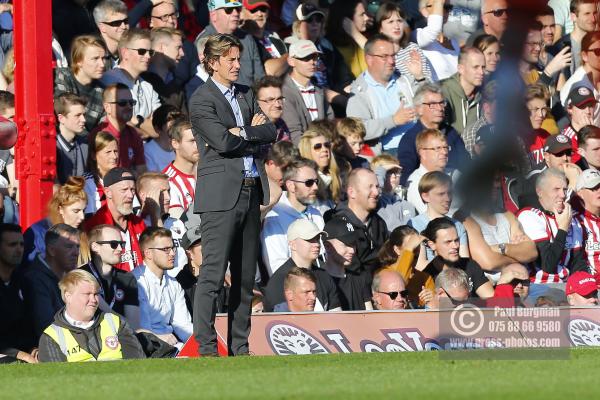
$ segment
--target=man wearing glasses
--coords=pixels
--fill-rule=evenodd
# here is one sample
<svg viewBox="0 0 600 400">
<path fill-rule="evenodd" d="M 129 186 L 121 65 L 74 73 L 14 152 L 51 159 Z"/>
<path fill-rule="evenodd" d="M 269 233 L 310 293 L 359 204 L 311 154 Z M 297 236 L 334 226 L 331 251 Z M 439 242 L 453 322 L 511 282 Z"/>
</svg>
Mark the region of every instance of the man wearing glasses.
<svg viewBox="0 0 600 400">
<path fill-rule="evenodd" d="M 128 10 L 126 4 L 120 0 L 104 0 L 97 5 L 93 11 L 93 16 L 101 36 L 105 44 L 111 59 L 110 68 L 115 67 L 119 63 L 118 44 L 122 36 L 129 28 Z"/>
<path fill-rule="evenodd" d="M 318 182 L 317 167 L 314 161 L 302 158 L 293 161 L 285 168 L 283 178 L 284 191 L 279 201 L 271 211 L 265 217 L 261 233 L 262 253 L 264 263 L 270 275 L 274 274 L 280 266 L 284 264 L 290 255 L 288 241 L 286 237 L 289 225 L 299 219 L 307 219 L 316 224 L 319 229 L 323 229 L 324 225 L 323 217 L 317 208 L 312 205 L 317 201 Z"/>
<path fill-rule="evenodd" d="M 382 269 L 375 274 L 373 280 L 371 289 L 373 294 L 373 308 L 377 310 L 401 310 L 409 308 L 408 295 L 405 283 L 400 274 L 396 271 L 392 270 Z"/>
<path fill-rule="evenodd" d="M 482 0 L 481 11 L 481 17 L 483 28 L 472 33 L 467 40 L 466 45 L 469 46 L 473 46 L 474 41 L 480 36 L 484 34 L 494 35 L 499 40 L 501 40 L 507 26 L 508 17 L 510 10 L 509 11 L 507 0 Z"/>
<path fill-rule="evenodd" d="M 142 250 L 144 263 L 134 270 L 133 274 L 137 280 L 140 309 L 140 327 L 154 334 L 167 343 L 180 349 L 192 334 L 193 329 L 190 315 L 186 305 L 184 292 L 177 280 L 165 272 L 174 268 L 176 251 L 170 231 L 164 228 L 154 227 L 145 230 L 140 237 L 140 246 Z"/>
<path fill-rule="evenodd" d="M 282 119 L 285 102 L 285 98 L 282 92 L 282 79 L 273 76 L 267 75 L 255 82 L 253 89 L 256 94 L 259 106 L 263 112 L 276 127 L 277 131 L 276 143 L 283 140 L 290 141 L 291 139 L 289 130 L 284 120 Z"/>
<path fill-rule="evenodd" d="M 414 124 L 416 116 L 413 105 L 413 91 L 411 83 L 407 77 L 399 74 L 395 67 L 395 53 L 394 44 L 386 35 L 377 34 L 370 37 L 364 47 L 367 70 L 360 75 L 352 84 L 351 90 L 354 95 L 348 101 L 347 110 L 347 116 L 360 118 L 366 126 L 366 135 L 364 139 L 372 145 L 377 144 L 376 150 L 383 150 L 395 155 L 402 135 L 408 131 Z"/>
<path fill-rule="evenodd" d="M 397 157 L 402 167 L 401 185 L 406 186 L 409 177 L 419 166 L 419 162 L 416 145 L 416 138 L 419 133 L 425 129 L 436 129 L 443 133 L 450 148 L 448 155 L 448 167 L 454 169 L 466 166 L 470 160 L 470 156 L 465 148 L 465 144 L 460 136 L 455 129 L 445 123 L 444 116 L 446 101 L 443 96 L 441 88 L 438 84 L 428 82 L 421 85 L 415 93 L 414 100 L 415 110 L 419 120 L 402 137 L 398 146 Z"/>
<path fill-rule="evenodd" d="M 239 29 L 241 12 L 243 4 L 239 1 L 229 0 L 208 0 L 208 5 L 210 24 L 197 36 L 196 41 L 200 38 L 216 34 L 228 34 L 236 36 L 241 42 L 243 49 L 241 52 L 239 77 L 235 82 L 243 85 L 250 86 L 258 79 L 265 75 L 265 72 L 258 49 L 257 44 L 253 36 Z"/>
<path fill-rule="evenodd" d="M 334 118 L 333 110 L 326 98 L 324 88 L 320 87 L 313 79 L 317 70 L 318 59 L 321 53 L 313 42 L 309 40 L 299 40 L 290 46 L 288 62 L 291 68 L 290 73 L 286 75 L 283 81 L 282 94 L 287 99 L 283 112 L 283 118 L 290 131 L 292 142 L 297 146 L 303 133 L 312 121 Z"/>
<path fill-rule="evenodd" d="M 118 229 L 112 225 L 103 224 L 95 227 L 90 231 L 88 237 L 92 258 L 90 262 L 80 268 L 92 274 L 100 286 L 99 295 L 99 308 L 105 312 L 114 312 L 125 317 L 130 326 L 135 330 L 139 329 L 140 315 L 137 284 L 135 277 L 130 273 L 116 268 L 121 260 L 121 254 L 125 247 L 125 244 Z"/>
</svg>

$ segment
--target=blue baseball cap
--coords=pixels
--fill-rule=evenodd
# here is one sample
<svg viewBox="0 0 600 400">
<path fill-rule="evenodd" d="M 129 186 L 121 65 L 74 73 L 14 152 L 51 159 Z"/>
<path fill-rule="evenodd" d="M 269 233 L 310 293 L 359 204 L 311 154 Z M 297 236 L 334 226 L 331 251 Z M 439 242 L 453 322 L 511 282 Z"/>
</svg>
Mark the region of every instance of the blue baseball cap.
<svg viewBox="0 0 600 400">
<path fill-rule="evenodd" d="M 225 8 L 241 7 L 243 6 L 242 2 L 234 0 L 209 0 L 208 3 L 208 9 L 209 11 L 213 11 L 218 9 Z"/>
</svg>

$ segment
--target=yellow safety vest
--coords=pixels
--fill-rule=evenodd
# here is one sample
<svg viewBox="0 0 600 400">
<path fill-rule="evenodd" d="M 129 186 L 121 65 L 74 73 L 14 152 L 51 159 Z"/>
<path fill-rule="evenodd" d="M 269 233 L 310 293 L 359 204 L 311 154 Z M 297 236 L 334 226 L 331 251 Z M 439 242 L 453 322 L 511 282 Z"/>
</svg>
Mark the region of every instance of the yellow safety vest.
<svg viewBox="0 0 600 400">
<path fill-rule="evenodd" d="M 103 319 L 100 324 L 101 350 L 97 359 L 79 345 L 75 338 L 69 329 L 61 327 L 55 324 L 51 325 L 43 332 L 49 336 L 59 345 L 62 352 L 66 357 L 68 362 L 106 361 L 123 359 L 122 349 L 117 334 L 120 323 L 119 317 L 110 313 L 105 313 Z"/>
</svg>

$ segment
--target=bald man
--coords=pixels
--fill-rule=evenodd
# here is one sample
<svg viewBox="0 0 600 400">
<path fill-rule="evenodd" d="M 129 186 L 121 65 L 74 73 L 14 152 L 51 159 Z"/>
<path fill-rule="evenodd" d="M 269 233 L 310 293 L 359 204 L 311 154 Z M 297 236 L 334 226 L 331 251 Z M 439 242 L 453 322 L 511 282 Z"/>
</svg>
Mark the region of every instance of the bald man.
<svg viewBox="0 0 600 400">
<path fill-rule="evenodd" d="M 404 281 L 402 277 L 397 271 L 384 269 L 376 273 L 373 279 L 372 285 L 373 301 L 373 305 L 376 310 L 401 310 L 409 308 L 408 297 L 408 292 Z"/>
</svg>

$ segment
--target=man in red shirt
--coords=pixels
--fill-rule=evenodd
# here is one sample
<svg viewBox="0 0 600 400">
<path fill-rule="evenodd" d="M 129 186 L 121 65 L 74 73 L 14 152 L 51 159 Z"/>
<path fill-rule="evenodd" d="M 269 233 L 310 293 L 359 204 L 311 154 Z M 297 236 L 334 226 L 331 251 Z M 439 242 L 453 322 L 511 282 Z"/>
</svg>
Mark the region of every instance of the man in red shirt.
<svg viewBox="0 0 600 400">
<path fill-rule="evenodd" d="M 120 231 L 122 239 L 124 243 L 121 258 L 121 262 L 114 267 L 128 272 L 132 270 L 143 262 L 141 252 L 138 241 L 139 237 L 146 227 L 143 219 L 133 214 L 133 202 L 135 195 L 135 179 L 131 172 L 126 169 L 121 167 L 110 169 L 103 179 L 106 197 L 106 205 L 102 206 L 90 219 L 85 222 L 84 227 L 87 232 L 97 225 L 106 224 L 113 225 Z"/>
<path fill-rule="evenodd" d="M 127 86 L 123 84 L 118 83 L 107 86 L 103 94 L 103 102 L 106 115 L 106 121 L 100 124 L 93 130 L 90 142 L 96 133 L 100 131 L 105 131 L 112 134 L 117 140 L 119 144 L 119 166 L 133 170 L 137 176 L 146 171 L 146 164 L 143 143 L 141 138 L 135 128 L 128 125 L 133 113 L 133 108 L 136 102 L 132 97 L 131 92 Z"/>
</svg>

